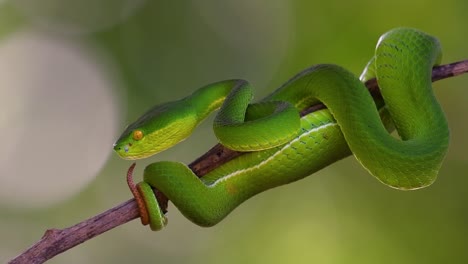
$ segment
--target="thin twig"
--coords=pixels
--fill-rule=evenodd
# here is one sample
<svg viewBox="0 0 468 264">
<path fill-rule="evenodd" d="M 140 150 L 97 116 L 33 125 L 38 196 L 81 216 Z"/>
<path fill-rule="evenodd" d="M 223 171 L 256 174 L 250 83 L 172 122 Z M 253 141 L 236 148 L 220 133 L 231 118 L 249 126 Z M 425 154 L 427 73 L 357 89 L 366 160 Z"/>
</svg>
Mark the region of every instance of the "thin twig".
<svg viewBox="0 0 468 264">
<path fill-rule="evenodd" d="M 102 213 L 70 227 L 63 229 L 51 229 L 47 230 L 41 239 L 27 250 L 10 261 L 11 264 L 22 263 L 42 263 L 63 252 L 109 230 L 128 222 L 139 217 L 137 206 L 135 200 L 131 199 L 121 204 Z M 188 166 L 200 177 L 221 165 L 243 154 L 230 150 L 218 144 L 211 149 Z M 468 72 L 468 60 L 458 62 L 440 66 L 433 68 L 433 81 L 439 80 L 459 75 Z M 377 81 L 373 79 L 366 82 L 366 85 L 374 97 L 380 96 Z M 325 108 L 324 104 L 317 104 L 300 113 L 303 115 Z M 157 199 L 168 199 L 160 194 Z"/>
</svg>

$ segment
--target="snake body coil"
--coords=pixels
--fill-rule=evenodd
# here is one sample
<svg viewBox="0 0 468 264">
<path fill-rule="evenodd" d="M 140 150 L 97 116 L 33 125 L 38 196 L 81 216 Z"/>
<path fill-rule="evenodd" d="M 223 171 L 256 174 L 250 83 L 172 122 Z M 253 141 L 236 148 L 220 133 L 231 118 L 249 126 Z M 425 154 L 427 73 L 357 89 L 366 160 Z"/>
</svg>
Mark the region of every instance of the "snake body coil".
<svg viewBox="0 0 468 264">
<path fill-rule="evenodd" d="M 440 61 L 441 53 L 439 42 L 433 37 L 414 29 L 398 28 L 385 33 L 378 42 L 375 54 L 359 79 L 342 67 L 334 65 L 318 65 L 302 71 L 270 95 L 257 103 L 251 103 L 252 92 L 249 84 L 242 80 L 231 80 L 215 83 L 204 87 L 184 99 L 156 106 L 127 128 L 113 147 L 122 158 L 131 159 L 147 157 L 172 146 L 189 136 L 194 128 L 213 111 L 220 108 L 214 123 L 214 131 L 221 143 L 231 149 L 249 152 L 221 166 L 200 179 L 184 164 L 177 162 L 157 162 L 146 167 L 143 181 L 137 185 L 145 206 L 141 211 L 149 214 L 151 228 L 156 231 L 164 226 L 165 220 L 152 188 L 165 194 L 188 219 L 202 226 L 210 226 L 216 224 L 246 199 L 265 190 L 301 179 L 352 153 L 369 172 L 386 185 L 400 189 L 416 189 L 429 185 L 435 180 L 448 147 L 449 133 L 445 117 L 433 94 L 431 83 L 431 69 Z M 374 101 L 363 84 L 367 79 L 377 77 L 384 101 Z M 299 117 L 299 111 L 318 102 L 325 104 L 328 108 Z M 399 140 L 388 133 L 394 126 L 398 130 Z"/>
</svg>

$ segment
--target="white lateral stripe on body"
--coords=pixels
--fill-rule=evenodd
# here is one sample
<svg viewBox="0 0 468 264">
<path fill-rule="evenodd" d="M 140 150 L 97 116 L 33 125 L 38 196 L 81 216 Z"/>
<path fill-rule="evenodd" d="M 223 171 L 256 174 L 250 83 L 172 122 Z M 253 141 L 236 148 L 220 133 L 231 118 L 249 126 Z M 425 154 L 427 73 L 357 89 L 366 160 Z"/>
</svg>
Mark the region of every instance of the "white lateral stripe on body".
<svg viewBox="0 0 468 264">
<path fill-rule="evenodd" d="M 213 187 L 217 185 L 219 183 L 228 179 L 232 177 L 234 177 L 244 172 L 245 172 L 260 168 L 262 166 L 263 166 L 272 160 L 277 156 L 281 154 L 284 150 L 288 148 L 294 143 L 298 141 L 303 137 L 310 135 L 310 134 L 321 130 L 326 128 L 330 126 L 339 125 L 335 122 L 332 122 L 305 132 L 295 139 L 291 141 L 287 144 L 281 149 L 267 159 L 254 166 L 239 170 L 231 173 L 221 178 L 220 178 L 208 186 L 209 187 Z"/>
</svg>

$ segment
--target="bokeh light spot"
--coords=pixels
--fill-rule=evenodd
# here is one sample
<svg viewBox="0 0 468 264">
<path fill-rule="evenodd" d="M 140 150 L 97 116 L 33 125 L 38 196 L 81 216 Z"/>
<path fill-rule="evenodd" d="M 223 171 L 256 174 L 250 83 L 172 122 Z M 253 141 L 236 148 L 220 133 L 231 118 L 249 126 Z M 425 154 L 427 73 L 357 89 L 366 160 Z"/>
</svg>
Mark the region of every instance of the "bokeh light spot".
<svg viewBox="0 0 468 264">
<path fill-rule="evenodd" d="M 108 64 L 98 63 L 95 53 L 77 45 L 77 40 L 71 41 L 41 32 L 27 31 L 14 34 L 0 43 L 0 102 L 2 108 L 0 119 L 1 142 L 0 161 L 0 200 L 3 205 L 16 208 L 43 207 L 57 203 L 74 195 L 92 181 L 104 164 L 110 154 L 118 123 L 118 112 L 114 95 L 112 89 L 117 83 L 105 69 Z"/>
</svg>

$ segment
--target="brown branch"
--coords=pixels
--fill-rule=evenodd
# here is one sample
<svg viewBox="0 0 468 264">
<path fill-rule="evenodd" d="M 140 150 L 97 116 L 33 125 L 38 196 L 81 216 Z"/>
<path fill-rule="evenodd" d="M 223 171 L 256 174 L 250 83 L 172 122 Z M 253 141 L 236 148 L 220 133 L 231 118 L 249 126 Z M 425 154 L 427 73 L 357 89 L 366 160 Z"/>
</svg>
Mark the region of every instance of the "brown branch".
<svg viewBox="0 0 468 264">
<path fill-rule="evenodd" d="M 131 199 L 94 217 L 90 218 L 71 227 L 63 229 L 49 229 L 39 241 L 20 255 L 10 261 L 9 263 L 42 263 L 63 252 L 109 230 L 128 222 L 139 217 L 137 206 L 135 200 Z M 218 144 L 211 149 L 188 166 L 200 177 L 219 166 L 243 154 L 230 150 Z M 468 60 L 439 66 L 433 69 L 433 81 L 444 79 L 468 72 Z M 374 97 L 379 97 L 380 94 L 376 80 L 372 79 L 365 83 Z M 300 113 L 303 115 L 325 108 L 324 104 L 316 104 Z M 167 198 L 160 194 L 157 198 L 167 201 Z"/>
<path fill-rule="evenodd" d="M 102 213 L 70 227 L 63 229 L 48 229 L 39 241 L 20 255 L 10 261 L 9 263 L 42 263 L 63 252 L 88 240 L 109 230 L 139 217 L 138 209 L 135 200 L 131 199 Z"/>
</svg>

